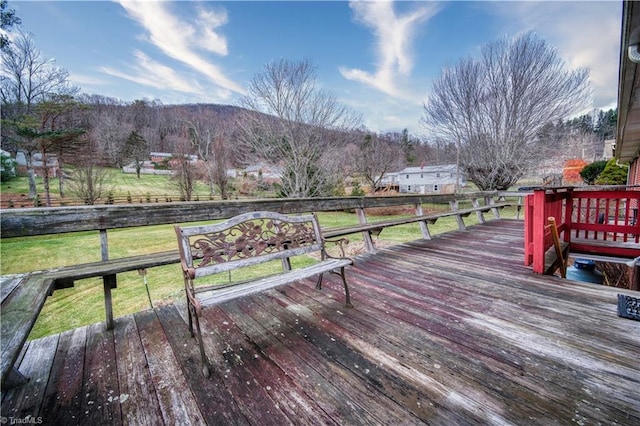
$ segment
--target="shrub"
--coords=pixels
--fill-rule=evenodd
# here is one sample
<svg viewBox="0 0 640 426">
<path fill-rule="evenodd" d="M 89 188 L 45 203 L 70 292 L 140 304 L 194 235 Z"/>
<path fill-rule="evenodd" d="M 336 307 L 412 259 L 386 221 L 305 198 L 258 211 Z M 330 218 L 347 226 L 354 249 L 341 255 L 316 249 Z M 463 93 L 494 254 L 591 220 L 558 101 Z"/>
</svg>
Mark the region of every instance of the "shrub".
<svg viewBox="0 0 640 426">
<path fill-rule="evenodd" d="M 580 175 L 585 183 L 589 185 L 594 185 L 595 181 L 605 168 L 607 164 L 606 159 L 601 161 L 597 161 L 587 165 L 580 171 Z"/>
<path fill-rule="evenodd" d="M 595 184 L 600 185 L 623 185 L 627 183 L 628 166 L 621 166 L 617 165 L 615 159 L 610 159 L 607 163 L 604 169 L 595 180 Z"/>
<path fill-rule="evenodd" d="M 351 192 L 351 196 L 365 196 L 365 191 L 361 188 L 360 183 L 361 182 L 355 181 L 353 184 Z"/>
<path fill-rule="evenodd" d="M 11 157 L 4 154 L 0 155 L 0 181 L 5 182 L 10 180 L 16 177 L 15 169 L 16 163 Z"/>
</svg>

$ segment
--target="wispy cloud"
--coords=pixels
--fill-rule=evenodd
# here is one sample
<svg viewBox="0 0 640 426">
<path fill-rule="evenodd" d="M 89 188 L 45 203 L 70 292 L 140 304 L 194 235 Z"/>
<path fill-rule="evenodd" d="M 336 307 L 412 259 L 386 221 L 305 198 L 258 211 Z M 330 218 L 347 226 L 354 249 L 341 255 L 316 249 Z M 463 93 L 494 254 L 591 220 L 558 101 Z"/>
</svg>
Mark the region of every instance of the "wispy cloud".
<svg viewBox="0 0 640 426">
<path fill-rule="evenodd" d="M 409 77 L 413 68 L 412 42 L 416 30 L 420 24 L 428 20 L 438 12 L 438 6 L 432 3 L 426 4 L 421 4 L 402 16 L 397 16 L 392 1 L 352 1 L 350 5 L 356 21 L 371 28 L 376 38 L 375 46 L 377 58 L 376 62 L 377 70 L 373 73 L 360 69 L 339 67 L 341 74 L 347 79 L 363 83 L 392 96 L 399 96 L 398 78 Z"/>
<path fill-rule="evenodd" d="M 230 97 L 230 92 L 244 94 L 244 89 L 238 84 L 227 77 L 219 67 L 210 61 L 204 51 L 223 56 L 228 54 L 226 38 L 218 32 L 219 27 L 227 23 L 228 18 L 225 10 L 216 12 L 200 8 L 196 19 L 191 23 L 182 21 L 168 9 L 170 3 L 156 0 L 142 1 L 119 0 L 120 5 L 124 8 L 131 18 L 137 21 L 146 31 L 145 38 L 169 57 L 186 65 L 204 76 L 212 83 L 222 89 L 220 93 Z M 175 78 L 178 74 L 165 66 L 163 68 L 156 63 L 152 68 L 158 77 Z M 149 59 L 147 55 L 142 55 L 138 52 L 137 56 L 141 70 L 149 67 Z M 148 76 L 143 75 L 133 76 L 128 77 L 137 78 L 144 81 L 149 81 Z M 185 87 L 180 81 L 173 83 L 173 87 Z"/>
<path fill-rule="evenodd" d="M 140 84 L 161 89 L 166 89 L 189 93 L 197 94 L 201 91 L 196 82 L 187 80 L 182 77 L 171 68 L 151 59 L 144 53 L 140 51 L 135 51 L 134 54 L 137 60 L 137 65 L 132 68 L 133 73 L 129 73 L 109 67 L 102 67 L 100 70 L 109 75 L 131 81 Z"/>
<path fill-rule="evenodd" d="M 508 24 L 506 29 L 511 33 L 527 30 L 536 32 L 544 37 L 552 45 L 557 48 L 560 55 L 571 68 L 584 67 L 589 68 L 592 87 L 594 92 L 593 108 L 614 108 L 617 98 L 621 10 L 621 3 L 608 1 L 602 2 L 525 2 L 491 3 L 492 11 L 503 17 Z"/>
</svg>

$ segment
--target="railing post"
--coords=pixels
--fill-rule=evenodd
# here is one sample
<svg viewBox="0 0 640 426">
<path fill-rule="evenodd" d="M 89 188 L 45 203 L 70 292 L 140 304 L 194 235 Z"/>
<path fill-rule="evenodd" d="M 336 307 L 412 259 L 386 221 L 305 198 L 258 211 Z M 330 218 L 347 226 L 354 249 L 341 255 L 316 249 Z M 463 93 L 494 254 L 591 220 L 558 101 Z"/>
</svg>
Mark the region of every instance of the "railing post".
<svg viewBox="0 0 640 426">
<path fill-rule="evenodd" d="M 113 329 L 113 314 L 111 288 L 117 288 L 117 279 L 115 274 L 103 276 L 103 285 L 105 300 L 106 330 L 110 330 Z M 108 249 L 107 229 L 100 229 L 101 255 L 103 261 L 109 260 Z"/>
<path fill-rule="evenodd" d="M 485 219 L 482 211 L 477 209 L 476 213 L 479 223 L 485 223 Z M 481 207 L 479 202 L 477 198 L 473 197 L 475 198 L 472 198 L 472 204 L 474 208 L 479 208 Z M 488 204 L 488 197 L 485 197 L 485 205 Z"/>
<path fill-rule="evenodd" d="M 457 222 L 459 230 L 466 230 L 466 226 L 460 214 L 456 214 L 458 215 L 455 215 Z M 459 206 L 458 200 L 453 200 L 449 202 L 451 210 L 455 212 L 456 211 L 458 211 L 458 204 Z"/>
<path fill-rule="evenodd" d="M 543 274 L 545 266 L 545 242 L 546 208 L 546 193 L 545 189 L 535 189 L 533 196 L 532 211 L 533 217 L 531 218 L 532 232 L 532 237 L 533 271 L 536 273 Z"/>
<path fill-rule="evenodd" d="M 375 253 L 375 247 L 369 231 L 363 231 L 362 234 L 364 243 L 368 253 Z M 355 209 L 360 225 L 361 224 L 366 224 L 367 222 L 366 216 L 363 207 L 359 207 Z"/>
<path fill-rule="evenodd" d="M 571 233 L 572 227 L 574 202 L 573 193 L 574 191 L 572 187 L 567 190 L 567 197 L 565 200 L 564 233 L 564 237 L 563 238 L 565 242 L 570 243 L 571 239 Z"/>
<path fill-rule="evenodd" d="M 419 223 L 423 236 L 424 239 L 430 240 L 431 238 L 430 231 L 429 233 L 428 227 L 425 221 L 420 221 Z M 422 216 L 423 214 L 422 204 L 418 202 L 415 206 L 416 215 L 418 216 Z"/>
</svg>

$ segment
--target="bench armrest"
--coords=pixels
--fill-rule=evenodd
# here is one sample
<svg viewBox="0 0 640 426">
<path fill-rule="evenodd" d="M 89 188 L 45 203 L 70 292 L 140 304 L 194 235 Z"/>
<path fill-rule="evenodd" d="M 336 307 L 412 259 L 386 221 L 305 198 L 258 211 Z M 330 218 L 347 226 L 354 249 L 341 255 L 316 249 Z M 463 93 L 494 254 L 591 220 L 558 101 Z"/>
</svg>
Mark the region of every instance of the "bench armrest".
<svg viewBox="0 0 640 426">
<path fill-rule="evenodd" d="M 322 257 L 324 259 L 330 258 L 335 259 L 350 259 L 354 263 L 352 259 L 346 256 L 345 250 L 345 246 L 349 244 L 349 238 L 344 238 L 330 239 L 323 238 L 323 242 Z M 331 243 L 336 245 L 340 248 L 341 256 L 339 257 L 333 256 L 329 254 L 326 250 L 325 245 L 327 243 Z"/>
</svg>

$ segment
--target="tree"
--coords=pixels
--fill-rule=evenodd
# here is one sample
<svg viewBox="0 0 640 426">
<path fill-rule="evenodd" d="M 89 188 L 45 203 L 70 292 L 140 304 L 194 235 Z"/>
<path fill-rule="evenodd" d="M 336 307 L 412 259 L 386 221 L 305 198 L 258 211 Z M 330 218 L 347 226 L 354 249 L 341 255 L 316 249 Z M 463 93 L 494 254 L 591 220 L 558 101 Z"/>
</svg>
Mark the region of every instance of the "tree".
<svg viewBox="0 0 640 426">
<path fill-rule="evenodd" d="M 266 65 L 264 70 L 256 74 L 249 84 L 247 96 L 240 102 L 247 110 L 238 124 L 241 139 L 251 148 L 252 159 L 279 166 L 283 169 L 281 191 L 283 196 L 292 197 L 305 197 L 326 195 L 332 191 L 330 169 L 327 159 L 331 152 L 344 145 L 348 134 L 344 132 L 340 133 L 333 131 L 354 129 L 360 123 L 360 117 L 338 103 L 334 96 L 318 88 L 315 66 L 308 60 L 294 62 L 283 59 Z"/>
<path fill-rule="evenodd" d="M 597 161 L 587 165 L 580 171 L 580 175 L 584 182 L 589 185 L 594 185 L 595 181 L 605 168 L 607 164 L 606 159 L 601 161 Z"/>
<path fill-rule="evenodd" d="M 0 181 L 3 182 L 8 181 L 12 179 L 16 176 L 16 161 L 9 155 L 4 151 L 0 151 Z"/>
<path fill-rule="evenodd" d="M 435 136 L 439 136 L 457 144 L 460 153 L 462 166 L 469 180 L 474 182 L 481 190 L 506 189 L 539 163 L 545 154 L 537 134 L 545 124 L 563 118 L 583 106 L 588 97 L 588 69 L 568 70 L 554 48 L 550 47 L 543 39 L 531 33 L 525 33 L 510 40 L 504 39 L 485 45 L 477 59 L 467 58 L 444 70 L 434 82 L 431 92 L 423 108 L 423 122 Z"/>
<path fill-rule="evenodd" d="M 388 141 L 378 135 L 367 133 L 362 139 L 359 144 L 356 152 L 354 158 L 353 170 L 365 179 L 370 186 L 372 193 L 376 189 L 379 183 L 387 173 L 399 169 L 403 165 L 402 157 L 406 151 L 401 150 L 405 147 L 394 146 Z"/>
<path fill-rule="evenodd" d="M 75 197 L 80 198 L 88 205 L 94 205 L 96 201 L 103 197 L 110 190 L 109 186 L 110 176 L 107 169 L 100 167 L 99 163 L 100 159 L 97 142 L 86 134 L 84 136 L 84 145 L 74 153 L 75 165 L 70 179 L 69 190 Z"/>
<path fill-rule="evenodd" d="M 77 88 L 70 86 L 67 71 L 56 66 L 54 61 L 43 58 L 40 52 L 36 48 L 31 34 L 20 32 L 15 41 L 1 51 L 2 59 L 0 81 L 0 97 L 2 102 L 3 140 L 8 140 L 14 147 L 16 151 L 24 151 L 29 180 L 29 195 L 34 200 L 36 195 L 35 171 L 33 167 L 32 156 L 39 148 L 34 133 L 39 123 L 38 119 L 33 117 L 34 107 L 37 103 L 46 101 L 55 95 L 72 95 L 77 92 Z"/>
<path fill-rule="evenodd" d="M 15 9 L 8 9 L 8 4 L 7 0 L 1 0 L 0 3 L 0 27 L 3 31 L 7 31 L 11 29 L 14 25 L 19 25 L 21 22 L 20 18 L 15 15 Z M 4 50 L 10 45 L 10 41 L 5 33 L 0 33 L 0 49 Z"/>
<path fill-rule="evenodd" d="M 227 168 L 233 155 L 233 147 L 230 139 L 231 133 L 229 125 L 216 114 L 212 112 L 199 111 L 192 119 L 186 121 L 189 135 L 192 145 L 196 149 L 198 156 L 204 163 L 206 176 L 209 182 L 211 195 L 213 193 L 216 186 L 222 199 L 227 199 L 229 190 L 229 178 L 227 174 Z"/>
<path fill-rule="evenodd" d="M 137 178 L 140 178 L 141 169 L 144 162 L 148 157 L 149 153 L 147 144 L 144 138 L 134 130 L 130 132 L 124 147 L 123 156 L 129 160 L 134 162 Z"/>
<path fill-rule="evenodd" d="M 616 163 L 616 159 L 612 157 L 612 159 L 608 161 L 604 169 L 595 180 L 595 184 L 600 185 L 625 185 L 627 182 L 628 166 L 620 166 Z"/>
<path fill-rule="evenodd" d="M 614 139 L 617 126 L 617 109 L 610 109 L 607 111 L 599 110 L 598 117 L 596 122 L 595 131 L 599 138 L 602 140 Z"/>
<path fill-rule="evenodd" d="M 195 181 L 193 168 L 190 162 L 189 151 L 190 142 L 183 140 L 177 145 L 177 152 L 173 154 L 172 169 L 174 173 L 172 178 L 181 195 L 181 200 L 186 201 L 191 201 L 194 189 L 194 185 Z"/>
<path fill-rule="evenodd" d="M 47 208 L 51 206 L 51 202 L 49 182 L 48 154 L 53 151 L 57 153 L 58 164 L 62 175 L 61 164 L 63 151 L 68 150 L 78 142 L 78 137 L 85 133 L 85 130 L 76 126 L 72 117 L 72 113 L 79 107 L 79 103 L 74 100 L 73 97 L 66 95 L 52 96 L 50 100 L 39 103 L 34 109 L 34 114 L 39 118 L 40 124 L 39 128 L 35 132 L 35 138 L 40 152 L 43 165 L 43 178 Z M 65 195 L 63 191 L 61 195 Z"/>
</svg>

